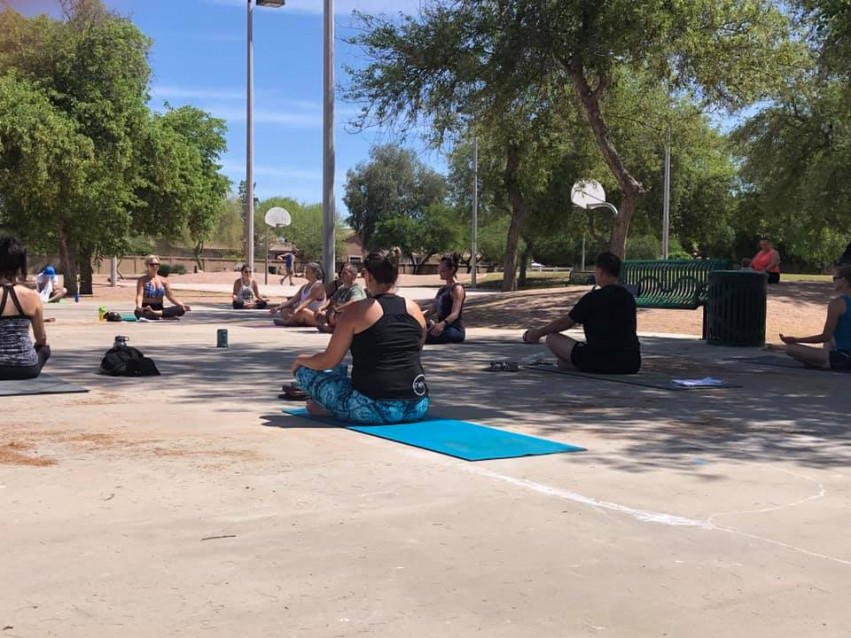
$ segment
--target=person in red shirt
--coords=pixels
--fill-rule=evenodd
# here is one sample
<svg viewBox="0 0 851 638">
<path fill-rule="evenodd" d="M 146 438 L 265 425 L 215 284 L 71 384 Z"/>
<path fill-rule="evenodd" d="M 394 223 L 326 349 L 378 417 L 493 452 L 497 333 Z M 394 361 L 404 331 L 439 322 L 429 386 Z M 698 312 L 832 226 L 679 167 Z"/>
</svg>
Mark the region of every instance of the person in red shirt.
<svg viewBox="0 0 851 638">
<path fill-rule="evenodd" d="M 774 247 L 771 241 L 767 239 L 760 240 L 760 251 L 755 255 L 751 261 L 751 268 L 758 272 L 765 272 L 768 276 L 768 284 L 780 283 L 780 254 Z"/>
</svg>

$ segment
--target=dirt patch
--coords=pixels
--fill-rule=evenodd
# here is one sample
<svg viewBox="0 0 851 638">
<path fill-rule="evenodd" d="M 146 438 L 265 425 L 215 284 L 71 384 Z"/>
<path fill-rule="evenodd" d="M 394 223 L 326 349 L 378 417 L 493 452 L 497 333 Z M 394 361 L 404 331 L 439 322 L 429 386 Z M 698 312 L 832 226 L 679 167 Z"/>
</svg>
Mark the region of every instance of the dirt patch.
<svg viewBox="0 0 851 638">
<path fill-rule="evenodd" d="M 192 440 L 181 441 L 174 447 L 164 447 L 162 438 L 143 438 L 133 439 L 102 432 L 85 433 L 62 431 L 47 431 L 35 429 L 20 428 L 6 433 L 0 440 L 0 464 L 8 464 L 44 466 L 57 464 L 58 460 L 27 454 L 42 445 L 67 445 L 74 449 L 88 452 L 113 453 L 134 457 L 189 458 L 193 457 L 213 460 L 246 461 L 260 460 L 260 455 L 254 451 L 240 448 L 236 449 L 206 449 L 202 447 L 193 447 Z"/>
<path fill-rule="evenodd" d="M 13 441 L 5 444 L 0 444 L 0 464 L 9 465 L 29 466 L 40 467 L 55 465 L 57 461 L 51 458 L 34 456 L 28 453 L 34 446 L 21 442 Z"/>
<path fill-rule="evenodd" d="M 468 327 L 515 329 L 521 330 L 534 325 L 541 325 L 567 313 L 580 297 L 589 291 L 589 287 L 572 286 L 542 290 L 535 290 L 470 297 L 465 304 L 464 319 Z M 832 294 L 829 285 L 819 282 L 791 282 L 769 287 L 766 336 L 768 341 L 779 341 L 779 333 L 798 335 L 814 334 L 821 330 L 826 316 L 826 308 Z M 703 310 L 638 309 L 638 331 L 643 332 L 702 335 Z"/>
</svg>

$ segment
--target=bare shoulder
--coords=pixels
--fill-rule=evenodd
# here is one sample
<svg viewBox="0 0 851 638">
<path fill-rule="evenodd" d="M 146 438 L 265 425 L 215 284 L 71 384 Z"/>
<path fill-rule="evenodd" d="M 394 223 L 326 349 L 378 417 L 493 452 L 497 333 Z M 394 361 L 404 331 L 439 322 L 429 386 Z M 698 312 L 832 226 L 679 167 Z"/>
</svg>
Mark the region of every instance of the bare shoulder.
<svg viewBox="0 0 851 638">
<path fill-rule="evenodd" d="M 405 298 L 407 312 L 421 322 L 424 322 L 424 317 L 420 306 L 413 299 Z"/>
<path fill-rule="evenodd" d="M 839 314 L 844 313 L 847 309 L 847 304 L 843 296 L 836 296 L 830 303 L 828 307 L 829 312 L 835 312 Z"/>
</svg>

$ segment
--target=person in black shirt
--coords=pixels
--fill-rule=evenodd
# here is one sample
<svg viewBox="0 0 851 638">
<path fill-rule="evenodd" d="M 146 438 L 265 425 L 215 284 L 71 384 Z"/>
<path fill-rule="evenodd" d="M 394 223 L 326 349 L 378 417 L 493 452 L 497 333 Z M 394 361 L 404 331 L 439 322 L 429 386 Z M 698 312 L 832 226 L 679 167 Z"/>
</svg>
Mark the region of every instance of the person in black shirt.
<svg viewBox="0 0 851 638">
<path fill-rule="evenodd" d="M 426 322 L 418 304 L 395 294 L 398 266 L 394 258 L 373 252 L 365 259 L 364 280 L 371 297 L 354 303 L 339 317 L 327 349 L 323 353 L 299 355 L 291 369 L 300 387 L 310 398 L 307 405 L 308 411 L 315 416 L 330 415 L 341 421 L 376 425 L 418 421 L 426 415 L 429 405 L 428 390 L 420 357 L 426 333 Z M 341 363 L 349 350 L 352 356 L 352 376 L 348 378 Z"/>
<path fill-rule="evenodd" d="M 568 314 L 540 328 L 528 329 L 523 336 L 524 343 L 538 343 L 542 337 L 546 337 L 546 345 L 556 355 L 560 367 L 578 369 L 585 372 L 616 374 L 632 374 L 638 372 L 641 364 L 640 347 L 636 332 L 636 305 L 633 295 L 618 283 L 621 269 L 621 261 L 616 255 L 607 252 L 599 255 L 596 261 L 595 282 L 598 287 L 582 297 Z M 586 342 L 582 343 L 560 333 L 580 324 L 584 327 Z"/>
<path fill-rule="evenodd" d="M 456 279 L 460 256 L 456 255 L 446 256 L 441 259 L 439 265 L 439 275 L 446 283 L 438 291 L 432 306 L 426 314 L 428 332 L 426 339 L 426 344 L 462 343 L 465 339 L 465 328 L 462 320 L 465 295 L 464 286 Z"/>
</svg>

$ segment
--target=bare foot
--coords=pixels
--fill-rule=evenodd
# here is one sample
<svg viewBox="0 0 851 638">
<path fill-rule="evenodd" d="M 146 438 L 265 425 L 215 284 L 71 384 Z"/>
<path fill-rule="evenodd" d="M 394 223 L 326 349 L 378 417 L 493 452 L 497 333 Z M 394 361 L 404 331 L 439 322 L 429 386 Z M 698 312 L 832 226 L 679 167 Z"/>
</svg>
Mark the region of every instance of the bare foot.
<svg viewBox="0 0 851 638">
<path fill-rule="evenodd" d="M 312 400 L 308 400 L 306 406 L 307 412 L 313 416 L 321 417 L 325 417 L 330 416 L 328 412 L 319 404 Z"/>
</svg>

